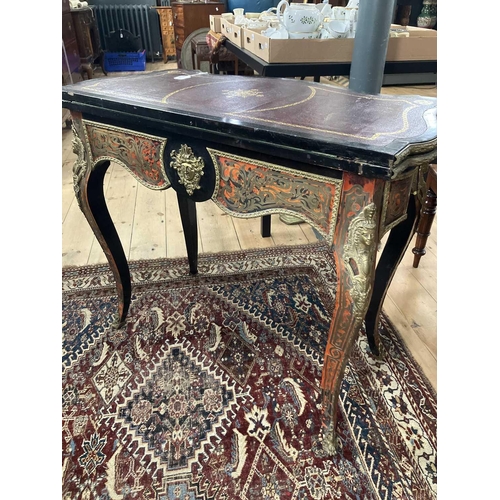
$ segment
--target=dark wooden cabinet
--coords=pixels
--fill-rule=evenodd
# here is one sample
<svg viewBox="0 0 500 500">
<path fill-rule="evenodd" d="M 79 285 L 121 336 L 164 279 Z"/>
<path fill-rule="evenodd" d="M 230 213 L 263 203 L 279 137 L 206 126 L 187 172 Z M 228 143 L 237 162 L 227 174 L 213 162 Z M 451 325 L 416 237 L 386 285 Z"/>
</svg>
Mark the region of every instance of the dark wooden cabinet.
<svg viewBox="0 0 500 500">
<path fill-rule="evenodd" d="M 62 79 L 63 85 L 74 83 L 82 79 L 79 72 L 80 64 L 80 57 L 77 43 L 75 27 L 73 23 L 68 0 L 63 0 L 62 5 Z"/>
<path fill-rule="evenodd" d="M 163 62 L 167 62 L 168 57 L 172 57 L 176 55 L 175 44 L 175 35 L 173 22 L 172 7 L 160 6 L 156 8 L 159 14 L 163 51 Z"/>
<path fill-rule="evenodd" d="M 210 28 L 210 15 L 219 15 L 226 11 L 224 2 L 172 2 L 171 6 L 172 10 L 175 36 L 175 45 L 178 67 L 182 68 L 181 57 L 181 51 L 185 40 L 191 33 L 201 28 Z"/>
<path fill-rule="evenodd" d="M 71 14 L 76 33 L 76 37 L 80 56 L 80 71 L 82 75 L 86 74 L 89 79 L 93 77 L 93 66 L 98 59 L 105 74 L 103 66 L 103 54 L 96 20 L 91 6 L 86 8 L 71 10 Z"/>
<path fill-rule="evenodd" d="M 62 0 L 62 85 L 68 85 L 72 83 L 76 83 L 82 80 L 80 72 L 80 57 L 76 37 L 75 29 L 72 18 L 68 0 Z M 62 109 L 62 121 L 68 125 L 70 120 L 69 110 Z"/>
</svg>

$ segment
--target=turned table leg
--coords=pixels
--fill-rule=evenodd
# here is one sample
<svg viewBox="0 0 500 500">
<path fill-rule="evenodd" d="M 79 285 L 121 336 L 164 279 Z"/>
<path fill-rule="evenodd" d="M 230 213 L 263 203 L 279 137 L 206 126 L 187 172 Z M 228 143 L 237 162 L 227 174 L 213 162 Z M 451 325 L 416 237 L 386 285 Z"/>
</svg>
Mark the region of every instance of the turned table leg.
<svg viewBox="0 0 500 500">
<path fill-rule="evenodd" d="M 417 230 L 416 244 L 412 251 L 414 255 L 413 266 L 414 268 L 418 268 L 421 257 L 426 254 L 426 246 L 427 240 L 431 233 L 431 228 L 437 208 L 437 171 L 435 165 L 430 165 L 427 176 L 426 185 L 426 197 L 422 209 L 421 218 Z"/>
</svg>

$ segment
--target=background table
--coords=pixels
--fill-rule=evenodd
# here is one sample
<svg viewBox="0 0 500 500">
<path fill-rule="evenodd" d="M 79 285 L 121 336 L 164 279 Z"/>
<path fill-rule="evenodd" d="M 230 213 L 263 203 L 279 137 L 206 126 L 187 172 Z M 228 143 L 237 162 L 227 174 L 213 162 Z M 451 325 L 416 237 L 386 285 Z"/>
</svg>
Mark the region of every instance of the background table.
<svg viewBox="0 0 500 500">
<path fill-rule="evenodd" d="M 225 47 L 254 70 L 261 76 L 278 77 L 313 77 L 315 82 L 319 82 L 321 76 L 350 76 L 351 63 L 340 62 L 320 63 L 268 63 L 247 50 L 239 47 L 227 38 L 224 42 Z M 417 84 L 430 83 L 435 84 L 437 80 L 437 60 L 429 61 L 386 61 L 384 71 L 384 85 L 407 84 Z"/>
</svg>

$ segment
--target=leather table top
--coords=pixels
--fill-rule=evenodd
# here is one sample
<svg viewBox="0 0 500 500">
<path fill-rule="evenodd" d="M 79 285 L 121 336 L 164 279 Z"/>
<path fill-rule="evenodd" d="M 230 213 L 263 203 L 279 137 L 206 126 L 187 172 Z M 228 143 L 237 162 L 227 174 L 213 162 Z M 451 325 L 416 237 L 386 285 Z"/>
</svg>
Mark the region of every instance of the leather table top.
<svg viewBox="0 0 500 500">
<path fill-rule="evenodd" d="M 292 148 L 375 164 L 388 174 L 398 162 L 414 153 L 431 152 L 436 149 L 437 136 L 436 123 L 436 99 L 418 96 L 396 96 L 360 94 L 341 87 L 292 79 L 221 75 L 213 75 L 202 72 L 182 70 L 163 70 L 129 76 L 94 79 L 63 87 L 63 107 L 99 115 L 105 110 L 131 119 L 133 114 L 147 124 L 149 120 L 206 131 L 216 135 L 231 135 L 234 141 L 240 138 L 274 144 L 278 148 Z"/>
</svg>

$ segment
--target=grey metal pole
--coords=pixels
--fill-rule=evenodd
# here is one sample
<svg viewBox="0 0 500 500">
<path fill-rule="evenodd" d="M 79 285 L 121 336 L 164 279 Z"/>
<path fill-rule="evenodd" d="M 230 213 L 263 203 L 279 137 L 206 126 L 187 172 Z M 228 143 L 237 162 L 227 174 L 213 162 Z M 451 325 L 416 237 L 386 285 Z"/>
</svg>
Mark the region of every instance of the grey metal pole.
<svg viewBox="0 0 500 500">
<path fill-rule="evenodd" d="M 396 0 L 360 0 L 359 4 L 358 19 L 354 43 L 349 83 L 349 89 L 356 91 L 369 94 L 379 94 L 382 86 L 385 62 L 389 37 L 390 26 L 393 18 Z"/>
</svg>

